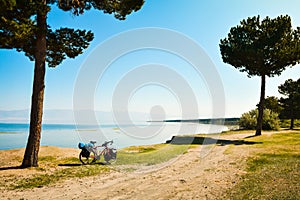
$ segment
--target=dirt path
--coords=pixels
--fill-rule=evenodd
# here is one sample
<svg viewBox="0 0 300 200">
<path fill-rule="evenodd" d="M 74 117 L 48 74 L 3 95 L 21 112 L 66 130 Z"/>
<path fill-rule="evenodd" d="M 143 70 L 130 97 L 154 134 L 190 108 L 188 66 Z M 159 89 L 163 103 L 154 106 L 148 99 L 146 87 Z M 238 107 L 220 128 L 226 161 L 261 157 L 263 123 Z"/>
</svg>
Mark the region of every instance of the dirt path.
<svg viewBox="0 0 300 200">
<path fill-rule="evenodd" d="M 10 190 L 1 191 L 0 199 L 96 199 L 221 199 L 227 189 L 233 186 L 244 172 L 245 158 L 249 156 L 250 152 L 250 145 L 235 145 L 219 144 L 207 146 L 210 150 L 206 156 L 200 156 L 203 151 L 202 146 L 192 149 L 187 153 L 174 160 L 170 161 L 166 166 L 160 165 L 148 168 L 143 168 L 135 172 L 115 171 L 104 176 L 71 179 L 55 185 L 41 188 L 14 191 Z M 222 136 L 222 139 L 241 139 L 250 134 L 248 134 Z"/>
</svg>

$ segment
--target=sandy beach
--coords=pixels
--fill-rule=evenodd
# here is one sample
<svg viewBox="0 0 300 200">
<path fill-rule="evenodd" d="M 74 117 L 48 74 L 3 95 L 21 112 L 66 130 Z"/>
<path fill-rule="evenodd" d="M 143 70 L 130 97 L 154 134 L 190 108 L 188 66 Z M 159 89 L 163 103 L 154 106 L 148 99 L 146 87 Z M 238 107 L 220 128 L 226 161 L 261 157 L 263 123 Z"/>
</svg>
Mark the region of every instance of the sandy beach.
<svg viewBox="0 0 300 200">
<path fill-rule="evenodd" d="M 0 199 L 82 199 L 82 197 L 90 199 L 190 199 L 220 199 L 224 196 L 225 192 L 229 189 L 238 181 L 240 176 L 245 173 L 244 169 L 245 161 L 254 149 L 249 148 L 248 144 L 240 145 L 234 145 L 233 143 L 211 145 L 206 156 L 201 155 L 203 152 L 202 145 L 191 149 L 186 153 L 165 163 L 151 166 L 144 166 L 132 172 L 125 171 L 120 168 L 115 168 L 108 173 L 91 177 L 77 178 L 73 178 L 50 185 L 32 189 L 19 189 L 13 190 L 5 188 L 4 186 L 0 187 Z M 8 162 L 4 163 L 0 161 L 0 176 L 3 181 L 15 178 L 17 174 L 23 177 L 38 173 L 44 173 L 31 169 L 15 169 L 11 166 L 17 166 L 18 162 L 22 157 L 23 149 L 0 152 L 2 158 L 9 156 L 17 159 L 12 159 Z M 40 154 L 44 156 L 68 157 L 72 156 L 77 157 L 79 150 L 75 149 L 63 149 L 56 147 L 42 147 Z M 241 140 L 252 133 L 248 133 L 232 135 L 224 135 L 219 138 L 228 141 Z"/>
</svg>

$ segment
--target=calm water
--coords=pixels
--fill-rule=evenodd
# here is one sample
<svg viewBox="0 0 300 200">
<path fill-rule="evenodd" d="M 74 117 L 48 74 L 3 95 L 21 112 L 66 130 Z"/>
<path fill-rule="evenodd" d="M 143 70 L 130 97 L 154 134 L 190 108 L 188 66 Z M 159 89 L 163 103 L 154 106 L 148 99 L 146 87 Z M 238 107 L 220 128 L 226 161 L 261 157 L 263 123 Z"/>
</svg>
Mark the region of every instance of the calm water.
<svg viewBox="0 0 300 200">
<path fill-rule="evenodd" d="M 189 135 L 197 133 L 203 133 L 207 134 L 220 132 L 228 129 L 222 126 L 202 124 L 174 123 L 143 123 L 145 124 L 131 125 L 124 125 L 120 126 L 112 125 L 103 125 L 99 126 L 83 125 L 75 126 L 77 125 L 57 124 L 47 124 L 43 125 L 41 143 L 42 146 L 53 146 L 77 148 L 78 141 L 87 142 L 94 139 L 99 145 L 105 141 L 114 140 L 115 147 L 120 148 L 136 145 L 142 145 L 163 143 L 175 135 Z M 26 147 L 29 125 L 27 124 L 14 124 L 0 123 L 0 150 L 20 148 Z"/>
</svg>

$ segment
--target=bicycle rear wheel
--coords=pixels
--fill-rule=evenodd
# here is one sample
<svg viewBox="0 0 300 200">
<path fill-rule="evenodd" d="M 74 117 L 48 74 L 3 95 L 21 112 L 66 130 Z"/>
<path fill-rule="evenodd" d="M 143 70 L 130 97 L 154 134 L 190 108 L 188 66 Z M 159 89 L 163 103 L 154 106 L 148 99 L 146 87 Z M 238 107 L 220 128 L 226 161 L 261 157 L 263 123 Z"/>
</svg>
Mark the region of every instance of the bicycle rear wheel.
<svg viewBox="0 0 300 200">
<path fill-rule="evenodd" d="M 91 164 L 95 163 L 96 159 L 94 152 L 90 152 L 89 156 L 83 155 L 85 153 L 81 152 L 80 151 L 79 158 L 82 163 L 82 164 L 87 165 L 87 164 Z"/>
<path fill-rule="evenodd" d="M 116 161 L 117 152 L 116 149 L 108 149 L 104 154 L 104 161 L 105 159 L 106 163 L 110 163 L 110 164 Z"/>
</svg>

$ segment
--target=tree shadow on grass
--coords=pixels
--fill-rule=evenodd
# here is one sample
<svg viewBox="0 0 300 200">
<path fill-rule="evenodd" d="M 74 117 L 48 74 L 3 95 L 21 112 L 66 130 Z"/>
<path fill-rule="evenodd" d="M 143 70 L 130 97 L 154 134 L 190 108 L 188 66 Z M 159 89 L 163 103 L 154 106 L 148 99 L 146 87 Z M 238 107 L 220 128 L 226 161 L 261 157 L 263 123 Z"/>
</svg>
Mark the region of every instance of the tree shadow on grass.
<svg viewBox="0 0 300 200">
<path fill-rule="evenodd" d="M 82 166 L 85 164 L 79 163 L 67 163 L 63 164 L 58 164 L 58 166 L 69 167 L 73 167 Z M 89 165 L 109 165 L 109 163 L 103 162 L 96 162 L 91 164 L 86 164 Z"/>
<path fill-rule="evenodd" d="M 58 166 L 65 167 L 76 167 L 84 165 L 80 163 L 66 163 L 64 164 L 58 164 Z M 23 169 L 24 169 L 23 167 L 19 166 L 11 166 L 7 167 L 0 167 L 0 171 L 10 170 Z M 102 162 L 98 162 L 91 164 L 92 165 L 109 165 L 108 163 Z"/>
<path fill-rule="evenodd" d="M 10 170 L 23 169 L 25 169 L 21 166 L 10 166 L 8 167 L 0 167 L 0 171 Z M 64 164 L 58 164 L 58 166 L 67 167 L 76 167 L 84 165 L 80 163 L 66 163 Z M 102 162 L 98 162 L 94 163 L 89 165 L 110 165 L 110 163 Z"/>
<path fill-rule="evenodd" d="M 232 145 L 230 144 L 237 145 L 247 145 L 260 144 L 263 142 L 256 142 L 241 140 L 235 140 L 217 139 L 209 137 L 189 136 L 173 136 L 171 140 L 166 141 L 166 143 L 178 145 L 193 144 L 204 145 L 217 144 L 222 146 L 227 145 Z"/>
<path fill-rule="evenodd" d="M 251 135 L 246 137 L 245 138 L 245 139 L 257 137 L 262 135 Z"/>
<path fill-rule="evenodd" d="M 58 166 L 72 167 L 80 166 L 83 164 L 77 163 L 66 163 L 64 164 L 58 164 Z"/>
<path fill-rule="evenodd" d="M 300 129 L 300 127 L 295 127 L 292 129 L 287 128 L 286 130 L 295 131 L 299 131 Z"/>
<path fill-rule="evenodd" d="M 11 166 L 9 167 L 0 167 L 0 171 L 10 170 L 21 169 L 25 169 L 20 166 Z"/>
</svg>

